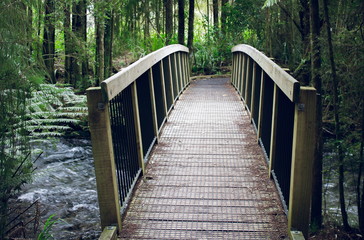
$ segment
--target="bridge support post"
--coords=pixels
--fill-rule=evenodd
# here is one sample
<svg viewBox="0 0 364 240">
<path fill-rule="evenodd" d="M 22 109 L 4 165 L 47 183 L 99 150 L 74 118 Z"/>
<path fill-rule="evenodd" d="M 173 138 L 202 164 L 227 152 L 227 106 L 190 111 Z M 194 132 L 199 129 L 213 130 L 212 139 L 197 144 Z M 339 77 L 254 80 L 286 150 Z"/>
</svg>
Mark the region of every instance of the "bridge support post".
<svg viewBox="0 0 364 240">
<path fill-rule="evenodd" d="M 121 219 L 119 198 L 116 175 L 116 171 L 112 141 L 111 129 L 108 104 L 103 101 L 101 88 L 89 88 L 87 91 L 87 97 L 89 117 L 89 124 L 91 135 L 96 178 L 97 182 L 97 189 L 100 212 L 101 224 L 102 230 L 107 226 L 116 225 L 119 231 L 121 230 Z"/>
<path fill-rule="evenodd" d="M 315 140 L 316 108 L 316 89 L 309 87 L 301 87 L 298 104 L 296 102 L 295 109 L 292 156 L 292 160 L 290 190 L 290 196 L 288 216 L 288 230 L 301 230 L 307 240 L 310 220 L 310 212 L 312 189 L 312 171 L 314 156 Z"/>
</svg>

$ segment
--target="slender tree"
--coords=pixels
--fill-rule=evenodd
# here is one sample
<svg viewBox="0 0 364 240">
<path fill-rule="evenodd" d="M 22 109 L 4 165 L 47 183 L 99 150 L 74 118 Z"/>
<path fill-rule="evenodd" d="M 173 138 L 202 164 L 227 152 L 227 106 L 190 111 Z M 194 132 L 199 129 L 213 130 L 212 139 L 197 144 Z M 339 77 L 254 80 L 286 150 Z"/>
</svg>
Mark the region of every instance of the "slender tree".
<svg viewBox="0 0 364 240">
<path fill-rule="evenodd" d="M 215 30 L 217 30 L 219 27 L 219 7 L 218 0 L 213 0 L 213 22 Z"/>
<path fill-rule="evenodd" d="M 313 194 L 311 214 L 311 222 L 318 227 L 321 227 L 322 221 L 322 153 L 323 149 L 322 128 L 322 82 L 320 73 L 321 65 L 320 45 L 319 41 L 320 31 L 320 26 L 319 5 L 318 0 L 310 0 L 310 20 L 311 32 L 310 36 L 311 50 L 311 80 L 315 87 L 317 92 L 316 121 L 316 140 L 314 165 L 313 178 Z"/>
<path fill-rule="evenodd" d="M 165 29 L 166 39 L 165 43 L 166 45 L 170 44 L 172 38 L 173 32 L 173 15 L 172 0 L 164 0 L 165 14 L 166 12 L 165 19 Z"/>
<path fill-rule="evenodd" d="M 221 5 L 222 6 L 221 9 L 221 30 L 224 36 L 225 34 L 226 36 L 227 20 L 227 16 L 228 12 L 227 11 L 228 5 L 227 5 L 229 1 L 227 0 L 222 0 Z"/>
<path fill-rule="evenodd" d="M 43 58 L 44 62 L 47 72 L 48 77 L 51 82 L 55 83 L 54 68 L 55 46 L 55 16 L 54 18 L 55 10 L 55 1 L 53 0 L 45 0 L 44 6 L 45 6 L 44 32 L 43 39 Z"/>
<path fill-rule="evenodd" d="M 65 80 L 67 83 L 71 83 L 71 45 L 72 47 L 71 38 L 71 13 L 69 1 L 65 0 L 63 1 L 64 5 L 63 7 L 64 11 L 63 31 L 64 35 L 65 53 Z"/>
<path fill-rule="evenodd" d="M 185 0 L 178 0 L 178 43 L 184 45 L 185 31 L 185 19 L 184 12 Z"/>
<path fill-rule="evenodd" d="M 101 5 L 95 5 L 95 17 L 96 39 L 96 51 L 95 55 L 96 59 L 95 65 L 96 79 L 95 83 L 97 87 L 104 79 L 104 64 L 105 58 L 104 53 L 105 55 L 104 48 L 104 38 L 105 34 L 104 21 L 104 15 L 103 17 L 104 7 Z"/>
<path fill-rule="evenodd" d="M 195 4 L 194 0 L 189 0 L 189 10 L 188 27 L 188 36 L 187 47 L 189 48 L 191 55 L 193 51 L 192 47 L 193 48 L 194 30 L 194 12 Z"/>
<path fill-rule="evenodd" d="M 112 58 L 113 48 L 112 50 L 113 45 L 114 19 L 114 13 L 112 9 L 108 9 L 106 12 L 105 28 L 104 43 L 104 77 L 105 79 L 111 76 L 112 72 Z"/>
</svg>

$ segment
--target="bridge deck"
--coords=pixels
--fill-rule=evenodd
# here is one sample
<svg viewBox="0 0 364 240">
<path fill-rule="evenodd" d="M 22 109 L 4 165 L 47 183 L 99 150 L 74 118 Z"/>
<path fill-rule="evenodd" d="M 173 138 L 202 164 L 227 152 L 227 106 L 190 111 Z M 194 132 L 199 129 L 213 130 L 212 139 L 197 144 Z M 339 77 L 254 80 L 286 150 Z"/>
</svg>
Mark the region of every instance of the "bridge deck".
<svg viewBox="0 0 364 240">
<path fill-rule="evenodd" d="M 123 229 L 121 233 L 121 238 L 130 239 L 284 239 L 287 235 L 287 222 L 274 184 L 268 177 L 268 171 L 264 159 L 262 151 L 256 142 L 256 136 L 247 114 L 242 103 L 227 79 L 194 80 L 177 103 L 170 115 L 161 135 L 159 143 L 155 148 L 150 158 L 146 176 L 139 184 L 123 222 Z"/>
</svg>

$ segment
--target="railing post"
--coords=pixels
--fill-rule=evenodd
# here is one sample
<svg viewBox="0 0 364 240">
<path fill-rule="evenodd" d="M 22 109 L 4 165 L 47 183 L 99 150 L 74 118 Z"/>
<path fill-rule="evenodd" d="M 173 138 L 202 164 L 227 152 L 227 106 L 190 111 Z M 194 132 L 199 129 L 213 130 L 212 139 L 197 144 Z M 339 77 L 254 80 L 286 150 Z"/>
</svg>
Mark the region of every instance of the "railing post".
<svg viewBox="0 0 364 240">
<path fill-rule="evenodd" d="M 272 170 L 274 170 L 275 159 L 276 143 L 276 135 L 277 123 L 278 103 L 278 88 L 276 84 L 274 84 L 273 96 L 272 113 L 271 132 L 270 148 L 269 159 L 269 176 L 270 178 L 272 174 Z"/>
<path fill-rule="evenodd" d="M 171 61 L 170 56 L 168 56 L 168 65 L 169 71 L 170 77 L 169 75 L 170 83 L 170 88 L 172 98 L 171 100 L 173 106 L 174 104 L 175 96 L 174 92 L 173 81 L 173 76 L 172 72 Z"/>
<path fill-rule="evenodd" d="M 164 71 L 162 59 L 159 63 L 160 69 L 160 75 L 162 90 L 163 106 L 164 108 L 165 118 L 168 119 L 168 115 L 167 102 L 166 91 L 165 86 L 165 82 Z"/>
<path fill-rule="evenodd" d="M 237 81 L 236 88 L 238 92 L 239 96 L 240 94 L 240 98 L 242 97 L 241 94 L 241 87 L 243 79 L 242 80 L 243 64 L 243 59 L 242 61 L 243 54 L 241 53 L 237 53 Z"/>
<path fill-rule="evenodd" d="M 255 92 L 256 78 L 256 72 L 257 66 L 255 61 L 253 61 L 252 72 L 252 78 L 251 91 L 250 106 L 251 104 L 250 111 L 250 121 L 252 122 L 254 117 L 253 115 L 255 110 L 254 107 Z"/>
<path fill-rule="evenodd" d="M 246 61 L 246 72 L 244 86 L 244 91 L 243 95 L 244 97 L 244 101 L 246 106 L 249 110 L 250 111 L 248 98 L 249 84 L 249 79 L 251 72 L 250 66 L 250 62 L 251 60 L 249 56 L 246 56 L 247 60 Z"/>
<path fill-rule="evenodd" d="M 261 76 L 260 94 L 259 107 L 258 119 L 257 128 L 257 140 L 258 142 L 261 137 L 262 133 L 262 126 L 264 111 L 264 93 L 265 81 L 266 75 L 264 71 L 262 69 Z"/>
<path fill-rule="evenodd" d="M 299 101 L 295 106 L 294 130 L 293 137 L 292 160 L 290 187 L 290 196 L 288 218 L 288 230 L 295 230 L 302 231 L 306 239 L 308 238 L 309 223 L 312 189 L 312 173 L 314 154 L 314 150 L 316 143 L 315 135 L 316 103 L 316 89 L 309 87 L 301 87 L 299 97 Z"/>
<path fill-rule="evenodd" d="M 235 53 L 232 53 L 232 69 L 231 73 L 232 71 L 231 77 L 231 81 L 232 85 L 236 88 L 235 81 L 236 77 L 235 76 L 236 67 L 235 66 L 236 62 L 235 57 Z"/>
<path fill-rule="evenodd" d="M 131 91 L 132 95 L 132 100 L 134 116 L 134 120 L 136 139 L 139 166 L 142 170 L 142 173 L 144 176 L 145 172 L 145 166 L 144 159 L 143 146 L 142 139 L 140 122 L 139 107 L 138 103 L 137 86 L 136 82 L 135 81 L 132 83 L 132 87 Z"/>
<path fill-rule="evenodd" d="M 117 225 L 119 232 L 121 229 L 121 223 L 120 206 L 116 175 L 116 171 L 112 141 L 109 109 L 108 104 L 103 101 L 102 96 L 101 88 L 89 88 L 87 91 L 87 100 L 89 116 L 89 125 L 91 134 L 92 146 L 94 161 L 97 187 L 98 199 L 100 211 L 101 225 L 103 230 L 106 226 Z"/>
<path fill-rule="evenodd" d="M 151 106 L 152 110 L 153 126 L 155 137 L 157 138 L 157 142 L 159 142 L 159 135 L 158 126 L 157 113 L 155 99 L 154 85 L 153 74 L 152 68 L 150 68 L 148 72 L 148 76 L 150 87 Z"/>
<path fill-rule="evenodd" d="M 239 87 L 241 98 L 243 99 L 244 105 L 245 103 L 244 94 L 245 88 L 244 90 L 245 79 L 245 75 L 246 71 L 245 67 L 247 55 L 246 57 L 244 53 L 241 53 L 242 57 L 241 68 L 241 79 Z"/>
</svg>

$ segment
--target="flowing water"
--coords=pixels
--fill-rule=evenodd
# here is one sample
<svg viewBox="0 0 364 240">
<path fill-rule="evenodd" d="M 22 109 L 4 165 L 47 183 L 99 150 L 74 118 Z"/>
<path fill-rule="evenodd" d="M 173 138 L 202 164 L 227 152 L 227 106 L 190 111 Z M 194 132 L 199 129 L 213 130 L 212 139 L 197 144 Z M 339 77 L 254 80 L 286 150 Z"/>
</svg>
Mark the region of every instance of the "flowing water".
<svg viewBox="0 0 364 240">
<path fill-rule="evenodd" d="M 41 206 L 41 218 L 43 222 L 51 215 L 55 213 L 55 219 L 60 218 L 62 220 L 55 224 L 52 229 L 55 239 L 97 239 L 100 234 L 99 213 L 96 188 L 96 183 L 92 155 L 91 140 L 79 139 L 61 139 L 55 142 L 46 140 L 34 147 L 42 149 L 43 153 L 35 164 L 37 168 L 32 183 L 25 186 L 23 191 L 18 197 L 19 200 L 31 203 L 38 199 Z"/>
</svg>

